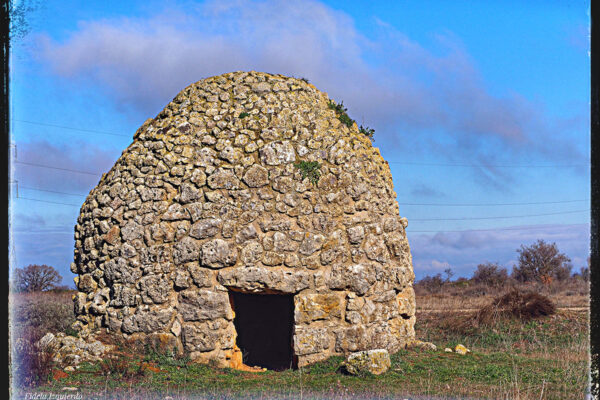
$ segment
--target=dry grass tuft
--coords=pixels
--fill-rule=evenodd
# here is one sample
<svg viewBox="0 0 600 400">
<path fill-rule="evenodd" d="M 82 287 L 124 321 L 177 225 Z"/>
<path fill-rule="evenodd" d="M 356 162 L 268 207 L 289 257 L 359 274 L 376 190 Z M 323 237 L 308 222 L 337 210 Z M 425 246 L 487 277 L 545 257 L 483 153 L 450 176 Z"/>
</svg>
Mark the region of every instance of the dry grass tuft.
<svg viewBox="0 0 600 400">
<path fill-rule="evenodd" d="M 503 295 L 497 297 L 490 303 L 482 308 L 475 314 L 474 323 L 485 325 L 491 325 L 500 320 L 515 319 L 526 321 L 537 318 L 554 314 L 556 311 L 556 307 L 552 301 L 547 297 L 538 293 L 532 292 L 524 292 L 514 289 Z"/>
<path fill-rule="evenodd" d="M 431 321 L 436 321 L 436 325 L 451 332 L 467 335 L 471 335 L 478 331 L 480 327 L 494 327 L 499 323 L 511 320 L 521 322 L 525 322 L 542 317 L 553 315 L 557 310 L 555 305 L 548 297 L 534 292 L 513 289 L 486 302 L 488 304 L 481 305 L 477 311 L 473 312 L 461 312 L 461 310 L 455 311 L 449 309 L 442 313 L 427 314 L 427 319 Z"/>
</svg>

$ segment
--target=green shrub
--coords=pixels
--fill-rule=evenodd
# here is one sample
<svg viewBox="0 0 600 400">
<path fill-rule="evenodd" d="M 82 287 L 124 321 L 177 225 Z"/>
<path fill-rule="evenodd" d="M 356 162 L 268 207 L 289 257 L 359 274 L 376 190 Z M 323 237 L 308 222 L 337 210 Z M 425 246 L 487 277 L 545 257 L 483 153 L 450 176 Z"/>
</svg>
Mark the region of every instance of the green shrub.
<svg viewBox="0 0 600 400">
<path fill-rule="evenodd" d="M 151 343 L 145 343 L 140 353 L 143 354 L 143 360 L 147 362 L 154 362 L 161 366 L 169 366 L 182 367 L 186 365 L 190 362 L 189 356 L 179 354 L 176 347 L 171 348 L 166 344 L 159 342 L 155 342 Z"/>
<path fill-rule="evenodd" d="M 345 125 L 350 128 L 354 123 L 355 121 L 349 117 L 347 113 L 347 109 L 343 105 L 343 100 L 340 104 L 336 104 L 333 100 L 329 100 L 328 107 L 336 112 L 337 115 L 339 120 Z"/>
<path fill-rule="evenodd" d="M 340 104 L 334 103 L 336 102 L 330 99 L 328 105 L 328 107 L 336 112 L 336 114 L 339 114 L 346 113 L 348 109 L 343 106 L 343 100 Z"/>
<path fill-rule="evenodd" d="M 343 106 L 343 101 L 338 104 L 333 101 L 334 100 L 329 100 L 328 107 L 336 112 L 338 119 L 345 125 L 349 128 L 356 122 L 348 116 L 347 112 L 347 108 Z M 375 130 L 368 127 L 364 127 L 361 125 L 359 129 L 360 133 L 364 134 L 366 136 L 372 141 L 374 141 L 374 136 Z"/>
<path fill-rule="evenodd" d="M 296 168 L 300 169 L 302 176 L 303 180 L 308 177 L 311 182 L 315 185 L 317 184 L 321 174 L 319 170 L 321 166 L 317 161 L 312 161 L 308 162 L 304 161 L 300 161 L 294 164 Z"/>
<path fill-rule="evenodd" d="M 348 127 L 351 127 L 354 122 L 348 115 L 347 113 L 347 109 L 343 104 L 343 100 L 342 102 L 338 104 L 333 101 L 334 100 L 329 100 L 328 107 L 336 112 L 337 115 L 339 120 Z"/>
<path fill-rule="evenodd" d="M 338 115 L 338 118 L 341 122 L 349 128 L 353 125 L 355 121 L 350 118 L 346 113 Z"/>
<path fill-rule="evenodd" d="M 371 141 L 375 141 L 374 138 L 374 133 L 375 133 L 374 129 L 368 127 L 364 127 L 361 125 L 359 129 L 360 133 L 361 133 L 368 137 Z"/>
<path fill-rule="evenodd" d="M 241 114 L 240 112 L 239 118 L 242 119 L 250 115 L 248 112 L 242 112 Z"/>
</svg>

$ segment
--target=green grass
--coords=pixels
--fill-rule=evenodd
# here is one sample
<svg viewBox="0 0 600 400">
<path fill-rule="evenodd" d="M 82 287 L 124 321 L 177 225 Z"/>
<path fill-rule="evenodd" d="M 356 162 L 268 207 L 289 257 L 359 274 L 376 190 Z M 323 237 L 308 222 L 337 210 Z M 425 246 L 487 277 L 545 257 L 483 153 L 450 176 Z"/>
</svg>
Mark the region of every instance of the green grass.
<svg viewBox="0 0 600 400">
<path fill-rule="evenodd" d="M 173 399 L 202 396 L 206 398 L 300 398 L 352 398 L 412 397 L 416 396 L 456 398 L 583 399 L 587 382 L 588 341 L 587 336 L 588 322 L 586 314 L 581 312 L 559 313 L 554 316 L 528 322 L 504 321 L 488 327 L 473 327 L 458 323 L 468 316 L 464 314 L 418 313 L 415 328 L 418 339 L 434 342 L 438 347 L 438 351 L 411 349 L 392 354 L 392 365 L 389 371 L 379 376 L 368 375 L 357 377 L 344 375 L 338 370 L 343 357 L 335 357 L 300 369 L 277 372 L 252 373 L 191 363 L 188 359 L 174 357 L 172 352 L 147 348 L 143 351 L 124 353 L 116 361 L 93 364 L 86 363 L 63 379 L 54 380 L 51 373 L 46 381 L 29 391 L 65 393 L 62 388 L 66 386 L 78 387 L 82 396 L 136 399 L 173 397 Z M 460 342 L 473 351 L 465 356 L 443 352 L 443 347 L 453 347 Z"/>
<path fill-rule="evenodd" d="M 518 351 L 528 353 L 546 352 L 558 349 L 577 349 L 582 346 L 587 346 L 588 326 L 588 320 L 586 314 L 581 312 L 560 313 L 556 315 L 540 319 L 523 322 L 516 320 L 500 321 L 492 326 L 468 327 L 460 326 L 460 321 L 468 316 L 464 314 L 452 314 L 422 313 L 417 316 L 416 334 L 422 340 L 430 341 L 448 347 L 452 347 L 459 343 L 482 352 L 499 351 Z"/>
<path fill-rule="evenodd" d="M 499 382 L 513 383 L 515 387 L 530 393 L 532 398 L 538 398 L 544 385 L 544 399 L 583 399 L 587 382 L 588 360 L 588 320 L 586 312 L 560 312 L 556 315 L 526 322 L 515 320 L 500 321 L 492 326 L 474 327 L 459 323 L 469 318 L 468 314 L 453 314 L 424 313 L 417 315 L 416 334 L 422 340 L 434 342 L 439 348 L 452 347 L 460 343 L 472 350 L 472 359 L 480 358 L 481 363 L 491 363 L 494 368 L 482 376 L 490 376 L 491 380 L 482 380 L 477 366 L 463 365 L 464 370 L 472 373 L 462 378 L 469 381 L 498 387 Z M 445 363 L 441 362 L 434 371 L 439 371 Z M 520 393 L 521 398 L 531 398 L 525 395 Z M 436 380 L 443 379 L 438 374 Z"/>
<path fill-rule="evenodd" d="M 92 394 L 103 388 L 114 390 L 126 389 L 132 386 L 139 392 L 199 394 L 208 391 L 212 393 L 225 392 L 231 395 L 242 395 L 265 393 L 277 394 L 298 393 L 301 387 L 309 393 L 325 393 L 332 387 L 342 387 L 353 393 L 362 393 L 368 395 L 395 394 L 399 395 L 409 393 L 425 395 L 457 395 L 476 394 L 483 397 L 485 393 L 512 393 L 517 385 L 526 399 L 528 393 L 539 396 L 540 388 L 545 385 L 547 399 L 583 398 L 582 380 L 575 377 L 566 377 L 565 372 L 560 366 L 548 360 L 512 355 L 508 353 L 473 353 L 463 356 L 453 353 L 410 350 L 403 350 L 392 356 L 392 369 L 380 377 L 370 376 L 355 377 L 342 375 L 336 371 L 342 358 L 336 357 L 301 370 L 278 372 L 269 371 L 258 374 L 226 369 L 221 370 L 193 363 L 181 368 L 173 365 L 160 365 L 161 372 L 146 371 L 128 378 L 117 375 L 104 375 L 98 366 L 87 364 L 66 379 L 49 382 L 40 389 L 54 391 L 66 386 L 75 386 L 80 388 L 83 394 Z M 579 368 L 583 371 L 586 363 L 580 363 Z M 137 365 L 132 359 L 131 364 Z"/>
<path fill-rule="evenodd" d="M 404 350 L 392 355 L 392 368 L 384 375 L 354 377 L 341 374 L 338 370 L 342 357 L 333 357 L 327 360 L 301 369 L 278 372 L 251 373 L 228 369 L 219 369 L 175 359 L 164 354 L 152 353 L 128 360 L 131 374 L 123 376 L 119 374 L 106 375 L 100 366 L 87 364 L 61 381 L 49 381 L 39 389 L 56 391 L 65 386 L 78 386 L 83 394 L 94 394 L 100 389 L 117 391 L 135 388 L 134 393 L 156 393 L 162 395 L 183 394 L 187 396 L 224 393 L 232 397 L 265 394 L 282 396 L 302 391 L 314 394 L 326 394 L 332 388 L 342 388 L 346 393 L 374 397 L 383 395 L 470 396 L 477 398 L 514 398 L 518 394 L 522 399 L 539 398 L 543 386 L 545 399 L 583 399 L 587 376 L 587 360 L 584 317 L 567 315 L 544 321 L 534 321 L 521 325 L 517 321 L 492 328 L 466 334 L 438 328 L 435 318 L 422 317 L 422 327 L 417 326 L 421 339 L 432 341 L 442 348 L 437 351 Z M 457 343 L 463 343 L 473 351 L 465 356 L 443 352 L 443 346 L 453 347 Z M 139 364 L 145 361 L 153 362 L 160 372 L 148 370 L 140 372 Z M 512 347 L 516 343 L 526 343 L 518 352 Z"/>
</svg>

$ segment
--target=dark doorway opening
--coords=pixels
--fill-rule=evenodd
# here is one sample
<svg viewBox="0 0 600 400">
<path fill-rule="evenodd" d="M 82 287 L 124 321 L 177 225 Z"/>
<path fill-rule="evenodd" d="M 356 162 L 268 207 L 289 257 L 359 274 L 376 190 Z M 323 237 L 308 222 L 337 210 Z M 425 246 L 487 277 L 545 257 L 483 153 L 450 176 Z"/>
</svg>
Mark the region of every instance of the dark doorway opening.
<svg viewBox="0 0 600 400">
<path fill-rule="evenodd" d="M 258 366 L 273 370 L 281 370 L 295 368 L 292 337 L 293 333 L 294 311 L 293 295 L 253 294 L 240 293 L 231 291 L 230 297 L 235 314 L 234 324 L 237 332 L 237 345 L 242 352 L 244 365 L 253 366 Z"/>
</svg>

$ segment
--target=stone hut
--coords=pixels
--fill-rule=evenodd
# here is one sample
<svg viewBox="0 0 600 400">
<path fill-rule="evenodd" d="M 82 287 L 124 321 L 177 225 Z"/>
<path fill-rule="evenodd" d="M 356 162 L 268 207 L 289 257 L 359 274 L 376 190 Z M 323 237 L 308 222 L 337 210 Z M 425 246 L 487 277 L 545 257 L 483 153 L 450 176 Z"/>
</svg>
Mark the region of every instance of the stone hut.
<svg viewBox="0 0 600 400">
<path fill-rule="evenodd" d="M 274 369 L 293 368 L 349 352 L 378 348 L 396 352 L 414 338 L 415 309 L 412 262 L 405 230 L 408 221 L 400 217 L 389 166 L 353 121 L 344 120 L 327 95 L 304 80 L 258 72 L 234 72 L 202 80 L 185 88 L 153 119 L 148 119 L 135 133 L 133 142 L 85 199 L 75 230 L 74 274 L 78 291 L 73 301 L 77 320 L 75 327 L 83 336 L 103 330 L 132 339 L 165 343 L 196 361 L 241 368 L 243 364 Z"/>
</svg>

